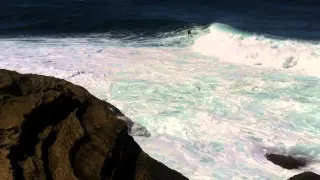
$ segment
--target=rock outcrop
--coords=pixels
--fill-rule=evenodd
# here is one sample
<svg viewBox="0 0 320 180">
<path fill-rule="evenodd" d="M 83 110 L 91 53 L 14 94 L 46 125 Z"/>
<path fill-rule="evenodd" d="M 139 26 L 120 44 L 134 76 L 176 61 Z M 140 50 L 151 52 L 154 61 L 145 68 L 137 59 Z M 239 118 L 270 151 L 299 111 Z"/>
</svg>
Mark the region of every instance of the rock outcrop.
<svg viewBox="0 0 320 180">
<path fill-rule="evenodd" d="M 282 155 L 274 154 L 266 154 L 266 158 L 270 161 L 277 165 L 281 166 L 282 168 L 289 169 L 297 169 L 303 167 L 307 165 L 307 161 L 304 159 L 298 159 L 291 156 Z"/>
<path fill-rule="evenodd" d="M 292 169 L 298 169 L 304 167 L 309 163 L 308 160 L 301 158 L 296 158 L 292 156 L 281 155 L 277 154 L 267 154 L 265 155 L 267 159 L 277 165 L 282 167 L 282 168 L 291 170 Z M 300 174 L 298 174 L 288 179 L 289 180 L 320 180 L 320 175 L 307 171 L 309 172 L 304 172 Z"/>
<path fill-rule="evenodd" d="M 309 172 L 304 172 L 300 174 L 294 176 L 288 179 L 289 180 L 320 180 L 320 175 L 316 174 L 312 172 L 307 171 Z"/>
<path fill-rule="evenodd" d="M 6 70 L 0 70 L 0 177 L 4 180 L 18 179 L 35 180 L 93 180 L 108 179 L 125 180 L 136 179 L 183 180 L 187 178 L 148 156 L 139 146 L 128 133 L 127 121 L 123 120 L 124 115 L 112 105 L 93 96 L 83 88 L 63 80 L 39 75 L 23 74 Z"/>
</svg>

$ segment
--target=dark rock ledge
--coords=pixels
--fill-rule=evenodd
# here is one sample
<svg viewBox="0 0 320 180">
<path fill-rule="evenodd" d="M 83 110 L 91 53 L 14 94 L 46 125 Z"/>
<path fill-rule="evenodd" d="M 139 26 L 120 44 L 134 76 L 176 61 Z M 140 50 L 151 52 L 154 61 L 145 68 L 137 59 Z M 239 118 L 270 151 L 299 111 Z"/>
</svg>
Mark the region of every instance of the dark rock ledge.
<svg viewBox="0 0 320 180">
<path fill-rule="evenodd" d="M 127 180 L 134 179 L 145 180 L 183 180 L 187 178 L 148 156 L 139 146 L 128 133 L 132 128 L 142 132 L 137 134 L 148 136 L 148 132 L 140 126 L 135 127 L 132 123 L 128 127 L 127 122 L 119 117 L 124 116 L 117 108 L 106 102 L 98 99 L 90 94 L 83 88 L 63 80 L 44 76 L 18 73 L 6 70 L 0 70 L 0 174 L 1 180 L 23 179 L 30 180 L 100 180 L 104 179 Z"/>
</svg>

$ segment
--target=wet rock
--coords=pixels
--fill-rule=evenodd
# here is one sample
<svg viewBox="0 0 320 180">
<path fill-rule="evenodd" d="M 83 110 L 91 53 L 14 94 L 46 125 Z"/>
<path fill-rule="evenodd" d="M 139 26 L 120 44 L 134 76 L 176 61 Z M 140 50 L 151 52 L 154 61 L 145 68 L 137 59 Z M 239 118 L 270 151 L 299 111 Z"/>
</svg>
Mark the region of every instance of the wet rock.
<svg viewBox="0 0 320 180">
<path fill-rule="evenodd" d="M 187 178 L 147 155 L 139 146 L 128 133 L 129 129 L 127 122 L 117 117 L 124 116 L 119 110 L 110 104 L 93 96 L 83 88 L 63 80 L 45 76 L 26 74 L 20 74 L 12 71 L 0 70 L 0 179 L 52 180 L 97 180 L 108 179 L 125 180 L 136 179 L 183 180 Z M 147 134 L 142 127 L 136 127 L 131 128 Z"/>
<path fill-rule="evenodd" d="M 316 174 L 312 172 L 307 171 L 309 172 L 304 172 L 300 174 L 298 174 L 288 179 L 289 180 L 320 180 L 320 175 Z"/>
<path fill-rule="evenodd" d="M 291 156 L 280 155 L 276 154 L 267 154 L 265 155 L 267 159 L 277 165 L 281 166 L 282 168 L 289 169 L 298 169 L 298 168 L 306 166 L 307 162 L 305 159 L 297 159 Z"/>
<path fill-rule="evenodd" d="M 118 116 L 118 118 L 123 120 L 126 121 L 128 128 L 128 133 L 133 136 L 139 136 L 150 137 L 151 135 L 151 133 L 143 126 L 139 123 L 138 122 L 134 122 L 130 119 L 124 116 Z"/>
</svg>

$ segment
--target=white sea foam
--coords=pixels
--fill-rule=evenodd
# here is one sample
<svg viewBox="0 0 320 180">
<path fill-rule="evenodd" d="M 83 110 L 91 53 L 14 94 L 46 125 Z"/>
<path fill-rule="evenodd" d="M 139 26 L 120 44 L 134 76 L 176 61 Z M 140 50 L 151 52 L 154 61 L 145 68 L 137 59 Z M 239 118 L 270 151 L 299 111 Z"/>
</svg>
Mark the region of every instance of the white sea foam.
<svg viewBox="0 0 320 180">
<path fill-rule="evenodd" d="M 210 33 L 204 35 L 197 39 L 192 47 L 193 50 L 202 54 L 216 57 L 220 60 L 240 64 L 248 65 L 258 67 L 268 67 L 286 70 L 291 70 L 305 73 L 311 75 L 320 77 L 320 71 L 318 67 L 320 66 L 320 43 L 314 44 L 305 42 L 290 40 L 275 40 L 256 35 L 242 34 L 228 26 L 217 23 L 210 26 Z"/>
<path fill-rule="evenodd" d="M 263 156 L 265 152 L 277 152 L 295 155 L 303 155 L 315 160 L 307 169 L 320 174 L 320 159 L 320 80 L 314 77 L 289 74 L 285 74 L 278 70 L 260 69 L 236 66 L 210 57 L 200 55 L 185 48 L 166 48 L 122 47 L 120 41 L 114 42 L 108 39 L 99 40 L 107 43 L 95 43 L 94 39 L 86 38 L 51 39 L 45 38 L 40 40 L 2 39 L 0 43 L 0 68 L 12 69 L 24 73 L 38 73 L 62 78 L 85 87 L 94 95 L 111 103 L 117 107 L 129 118 L 147 128 L 151 132 L 151 137 L 135 137 L 136 141 L 140 144 L 145 151 L 158 160 L 179 171 L 191 179 L 199 180 L 214 179 L 285 179 L 303 170 L 293 171 L 285 170 L 271 163 Z M 229 37 L 224 41 L 230 41 Z M 196 41 L 195 46 L 200 45 Z"/>
</svg>

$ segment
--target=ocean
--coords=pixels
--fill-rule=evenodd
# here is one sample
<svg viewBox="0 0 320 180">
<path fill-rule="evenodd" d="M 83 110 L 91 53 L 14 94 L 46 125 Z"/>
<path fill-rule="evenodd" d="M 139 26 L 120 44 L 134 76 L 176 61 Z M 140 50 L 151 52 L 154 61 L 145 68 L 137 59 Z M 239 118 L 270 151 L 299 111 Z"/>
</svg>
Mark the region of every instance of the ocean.
<svg viewBox="0 0 320 180">
<path fill-rule="evenodd" d="M 261 1 L 199 0 L 195 1 L 169 0 L 156 1 L 104 0 L 4 0 L 0 6 L 0 68 L 15 70 L 22 73 L 35 73 L 62 78 L 86 88 L 91 93 L 99 98 L 109 102 L 118 108 L 129 118 L 145 126 L 151 132 L 151 137 L 134 137 L 138 143 L 149 155 L 192 180 L 259 179 L 286 179 L 294 175 L 307 170 L 320 174 L 320 6 L 314 1 L 283 1 L 265 0 Z M 304 157 L 312 161 L 308 166 L 299 170 L 286 170 L 270 162 L 264 157 L 264 153 L 276 153 Z"/>
</svg>

